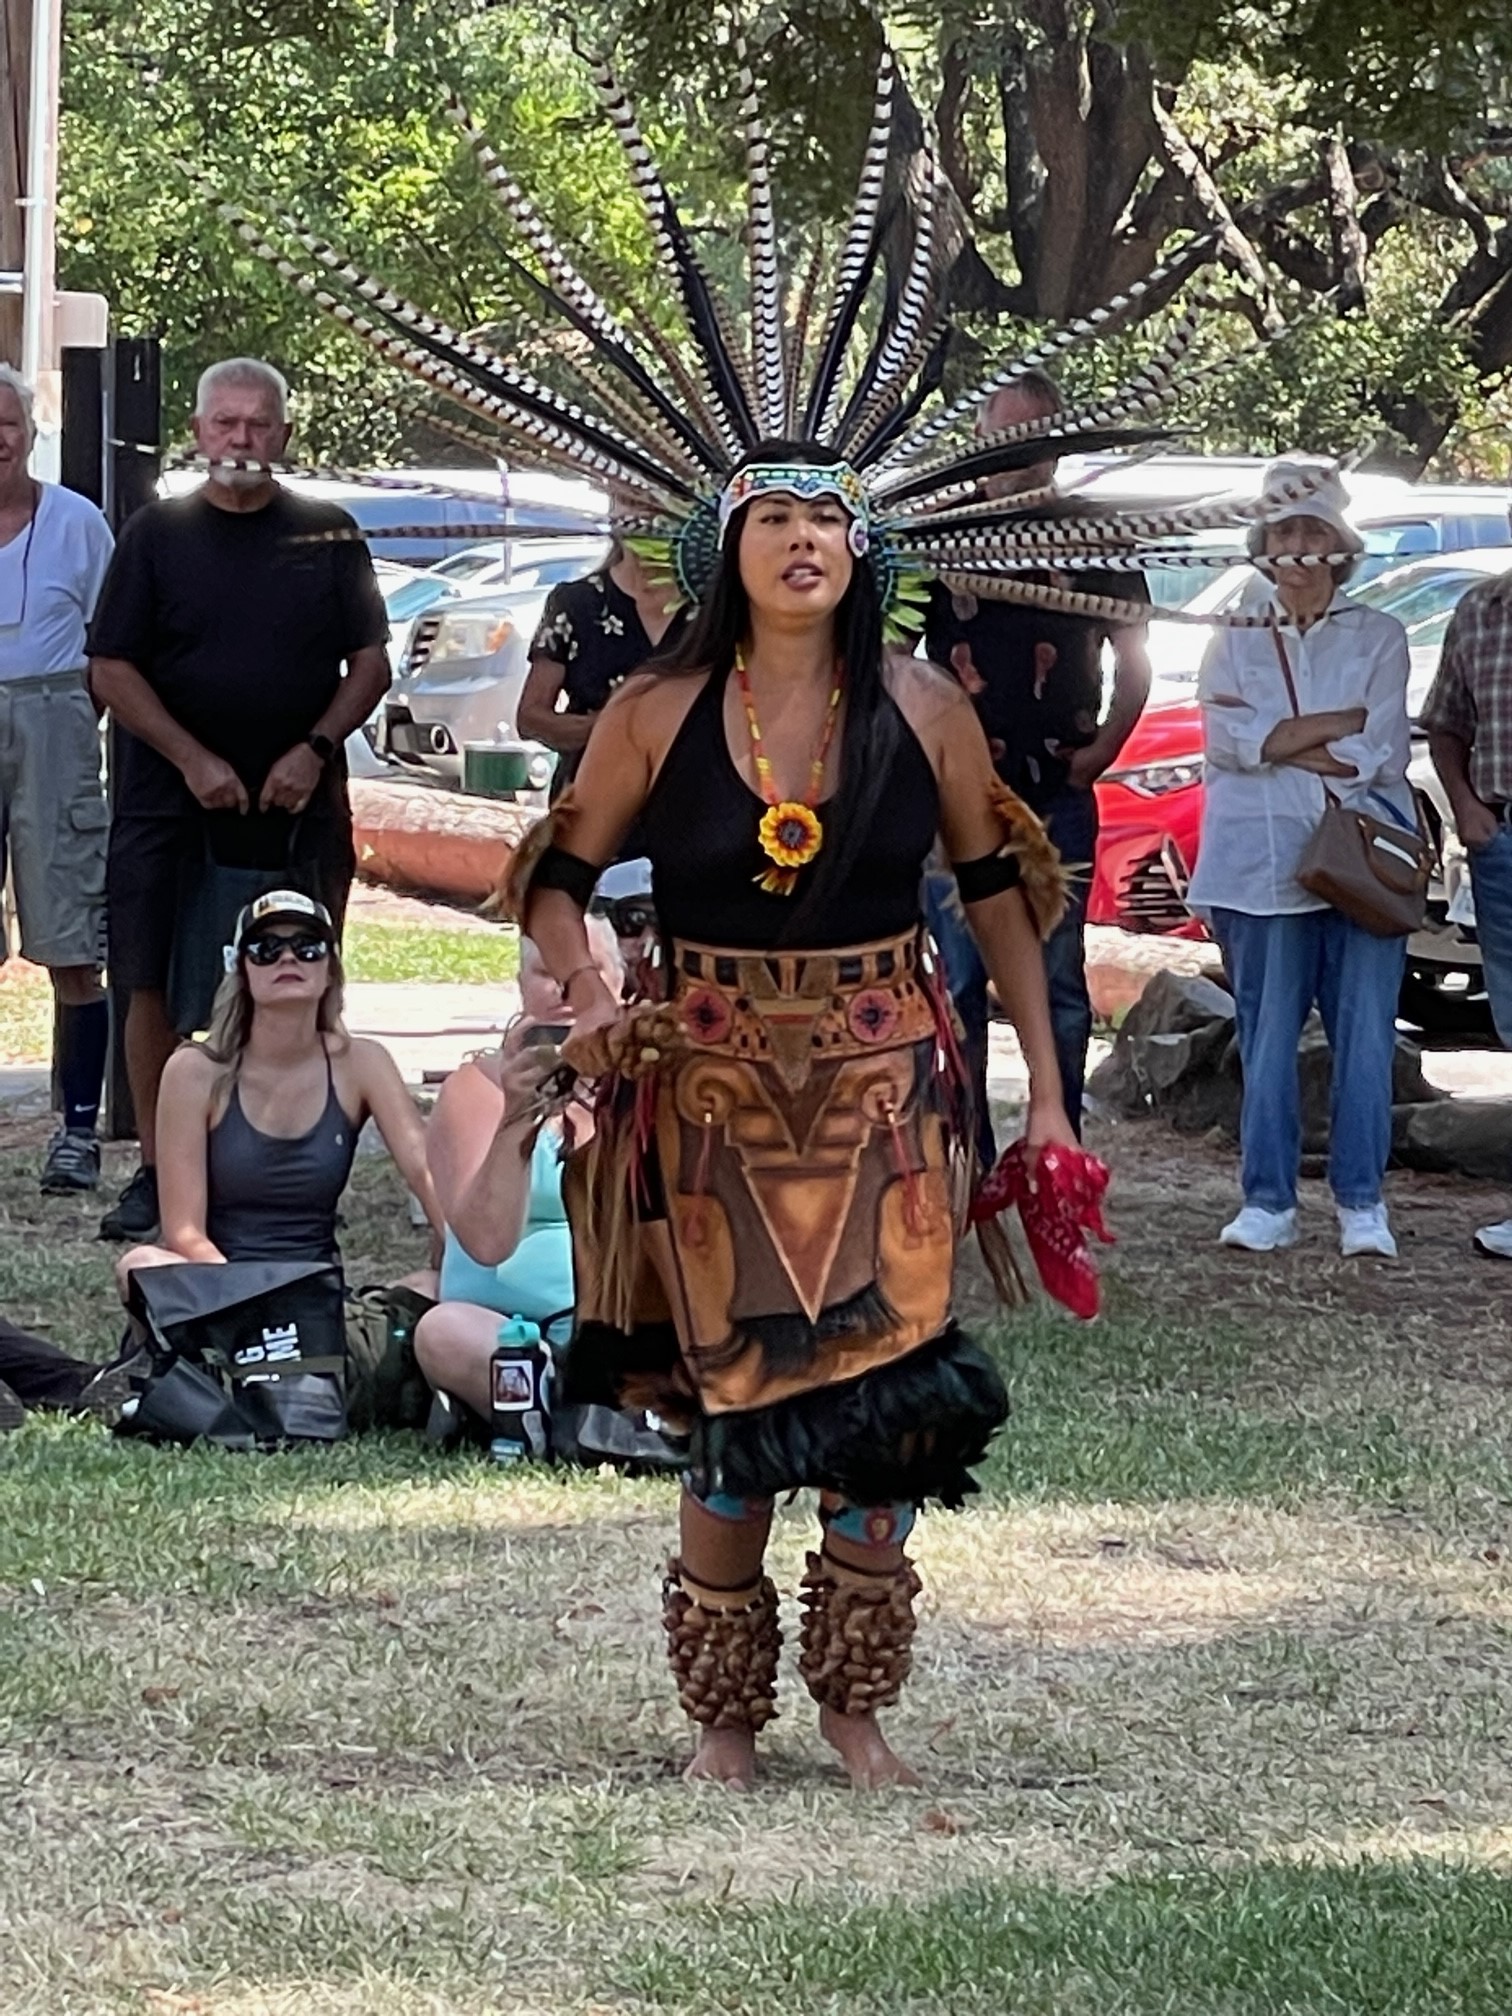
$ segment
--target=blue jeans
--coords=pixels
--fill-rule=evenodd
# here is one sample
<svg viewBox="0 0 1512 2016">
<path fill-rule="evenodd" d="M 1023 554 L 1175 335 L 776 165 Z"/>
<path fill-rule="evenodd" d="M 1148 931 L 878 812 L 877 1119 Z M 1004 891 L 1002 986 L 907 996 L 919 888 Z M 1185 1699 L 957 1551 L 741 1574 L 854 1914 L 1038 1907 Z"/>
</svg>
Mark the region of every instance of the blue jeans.
<svg viewBox="0 0 1512 2016">
<path fill-rule="evenodd" d="M 1244 1091 L 1241 1119 L 1242 1181 L 1245 1203 L 1277 1212 L 1295 1207 L 1302 1140 L 1297 1046 L 1312 1005 L 1320 1010 L 1332 1053 L 1329 1179 L 1337 1204 L 1350 1209 L 1378 1203 L 1391 1143 L 1391 1101 L 1396 1009 L 1405 957 L 1405 938 L 1376 938 L 1333 909 L 1265 916 L 1215 909 L 1212 922 L 1234 987 Z"/>
<path fill-rule="evenodd" d="M 1063 789 L 1041 813 L 1048 831 L 1071 875 L 1066 913 L 1043 947 L 1055 1046 L 1067 1115 L 1080 1136 L 1087 1050 L 1094 1020 L 1085 974 L 1085 930 L 1098 832 L 1097 803 L 1092 790 Z"/>
<path fill-rule="evenodd" d="M 1096 802 L 1092 792 L 1066 789 L 1041 813 L 1050 835 L 1074 874 L 1066 915 L 1043 948 L 1054 1040 L 1067 1114 L 1079 1135 L 1087 1050 L 1092 1026 L 1092 1011 L 1085 978 L 1084 934 L 1097 832 Z M 949 871 L 932 871 L 926 878 L 926 915 L 943 960 L 947 983 L 965 1034 L 964 1048 L 978 1119 L 978 1148 L 984 1170 L 997 1158 L 986 1092 L 989 1013 L 986 970 Z"/>
<path fill-rule="evenodd" d="M 1482 954 L 1486 988 L 1498 1037 L 1504 1046 L 1512 1049 L 1512 827 L 1503 822 L 1488 845 L 1468 856 L 1476 918 L 1476 933 Z"/>
<path fill-rule="evenodd" d="M 941 955 L 946 983 L 963 1030 L 962 1050 L 972 1099 L 978 1157 L 984 1172 L 996 1162 L 996 1150 L 986 1089 L 989 1012 L 986 968 L 968 923 L 953 874 L 948 870 L 930 870 L 925 877 L 925 919 Z"/>
</svg>

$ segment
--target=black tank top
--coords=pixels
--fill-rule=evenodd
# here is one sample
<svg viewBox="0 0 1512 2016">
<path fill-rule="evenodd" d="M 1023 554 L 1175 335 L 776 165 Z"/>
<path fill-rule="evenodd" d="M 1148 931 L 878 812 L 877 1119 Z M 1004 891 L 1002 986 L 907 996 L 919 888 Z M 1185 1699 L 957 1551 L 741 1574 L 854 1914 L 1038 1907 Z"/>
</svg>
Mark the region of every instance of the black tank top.
<svg viewBox="0 0 1512 2016">
<path fill-rule="evenodd" d="M 358 1133 L 339 1102 L 327 1049 L 327 1096 L 323 1111 L 312 1130 L 299 1137 L 270 1136 L 252 1126 L 241 1107 L 239 1086 L 234 1084 L 225 1114 L 208 1135 L 207 1177 L 208 1181 L 207 1234 L 227 1259 L 305 1259 L 339 1264 L 335 1222 L 338 1204 L 350 1174 Z"/>
<path fill-rule="evenodd" d="M 729 752 L 723 717 L 726 677 L 710 677 L 689 710 L 665 759 L 639 821 L 645 850 L 653 865 L 653 897 L 662 928 L 672 936 L 741 949 L 767 950 L 781 943 L 816 867 L 804 869 L 791 896 L 764 892 L 756 884 L 770 864 L 757 838 L 764 802 L 740 774 Z M 901 935 L 919 923 L 921 876 L 939 826 L 939 793 L 932 766 L 912 729 L 890 696 L 883 703 L 897 711 L 900 729 L 887 782 L 845 884 L 803 930 L 803 949 L 818 950 Z M 828 816 L 829 800 L 816 808 L 822 821 Z"/>
</svg>

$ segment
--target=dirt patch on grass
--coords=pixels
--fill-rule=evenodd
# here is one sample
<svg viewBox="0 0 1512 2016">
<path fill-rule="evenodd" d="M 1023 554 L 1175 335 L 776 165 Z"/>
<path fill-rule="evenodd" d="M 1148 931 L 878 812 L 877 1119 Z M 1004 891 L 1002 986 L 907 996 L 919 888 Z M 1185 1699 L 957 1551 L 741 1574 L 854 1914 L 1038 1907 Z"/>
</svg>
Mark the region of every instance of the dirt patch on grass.
<svg viewBox="0 0 1512 2016">
<path fill-rule="evenodd" d="M 1261 1257 L 1219 1247 L 1217 1232 L 1239 1206 L 1237 1151 L 1225 1141 L 1176 1134 L 1158 1122 L 1094 1120 L 1087 1141 L 1115 1170 L 1110 1216 L 1120 1242 L 1103 1260 L 1113 1288 L 1152 1309 L 1227 1314 L 1263 1326 L 1318 1319 L 1380 1319 L 1383 1347 L 1416 1353 L 1442 1376 L 1503 1385 L 1512 1377 L 1512 1335 L 1507 1316 L 1512 1266 L 1477 1257 L 1470 1238 L 1475 1227 L 1506 1212 L 1507 1192 L 1454 1177 L 1395 1170 L 1388 1175 L 1386 1194 L 1401 1257 L 1396 1261 L 1341 1259 L 1331 1196 L 1324 1181 L 1306 1177 L 1301 1185 L 1299 1244 L 1288 1251 Z"/>
</svg>

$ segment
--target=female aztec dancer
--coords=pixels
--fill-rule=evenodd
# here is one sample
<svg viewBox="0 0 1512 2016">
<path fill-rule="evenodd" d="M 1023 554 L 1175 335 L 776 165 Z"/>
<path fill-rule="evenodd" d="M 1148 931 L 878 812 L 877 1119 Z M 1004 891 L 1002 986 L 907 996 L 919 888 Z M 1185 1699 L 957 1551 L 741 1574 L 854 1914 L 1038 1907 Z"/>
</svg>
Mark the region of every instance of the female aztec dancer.
<svg viewBox="0 0 1512 2016">
<path fill-rule="evenodd" d="M 450 108 L 524 249 L 500 280 L 556 324 L 527 367 L 406 300 L 287 214 L 265 229 L 232 203 L 220 213 L 250 249 L 362 341 L 468 415 L 427 417 L 477 446 L 517 453 L 607 486 L 618 500 L 614 531 L 700 613 L 661 677 L 625 686 L 595 725 L 578 783 L 516 859 L 512 897 L 576 1004 L 578 1068 L 601 1073 L 601 1131 L 568 1176 L 585 1307 L 577 1366 L 627 1397 L 679 1397 L 694 1426 L 694 1475 L 665 1607 L 680 1695 L 699 1725 L 695 1773 L 749 1783 L 754 1732 L 772 1715 L 776 1598 L 760 1571 L 771 1494 L 800 1481 L 825 1491 L 826 1536 L 806 1581 L 802 1663 L 831 1735 L 860 1784 L 905 1777 L 872 1721 L 905 1674 L 914 1582 L 901 1548 L 919 1501 L 958 1501 L 1005 1405 L 996 1372 L 948 1320 L 949 1263 L 972 1172 L 934 1061 L 951 1040 L 921 968 L 918 873 L 938 826 L 1034 1071 L 1033 1138 L 1063 1136 L 1037 943 L 1061 903 L 1058 867 L 1038 825 L 998 783 L 967 704 L 929 668 L 883 660 L 882 637 L 916 632 L 926 583 L 1109 621 L 1144 621 L 1140 601 L 1076 591 L 1084 570 L 1227 564 L 1244 553 L 1193 552 L 1192 535 L 1256 515 L 1233 502 L 1067 513 L 1051 489 L 989 496 L 989 479 L 1065 457 L 1159 439 L 1151 417 L 1236 352 L 1219 338 L 1209 363 L 1187 365 L 1201 326 L 1187 313 L 1125 386 L 1076 409 L 966 437 L 989 395 L 1168 300 L 1214 249 L 1205 240 L 931 410 L 951 329 L 945 298 L 958 244 L 948 185 L 922 147 L 893 202 L 895 63 L 884 50 L 857 195 L 820 318 L 821 254 L 792 287 L 782 273 L 769 156 L 756 87 L 737 33 L 739 116 L 747 153 L 749 294 L 722 303 L 609 64 L 591 68 L 645 212 L 652 252 L 633 297 L 610 302 L 456 102 Z M 673 999 L 627 1022 L 588 971 L 580 921 L 594 875 L 639 809 L 671 953 Z M 906 245 L 882 286 L 881 249 Z"/>
<path fill-rule="evenodd" d="M 1060 914 L 1060 871 L 1033 817 L 997 783 L 979 720 L 962 690 L 926 664 L 884 652 L 876 578 L 864 560 L 867 501 L 853 470 L 813 443 L 762 444 L 724 490 L 719 563 L 691 635 L 673 657 L 612 700 L 592 736 L 575 786 L 522 852 L 513 891 L 522 923 L 567 991 L 576 1020 L 563 1054 L 587 1076 L 612 1073 L 636 1038 L 592 961 L 582 916 L 599 870 L 636 819 L 649 855 L 683 1041 L 640 1090 L 622 1084 L 570 1198 L 582 1286 L 571 1364 L 579 1398 L 627 1398 L 692 1424 L 694 1453 L 664 1599 L 670 1655 L 683 1706 L 699 1728 L 691 1774 L 749 1784 L 756 1733 L 774 1712 L 778 1598 L 761 1569 L 775 1492 L 819 1486 L 824 1537 L 804 1580 L 801 1671 L 855 1783 L 917 1782 L 881 1737 L 874 1713 L 896 1700 L 909 1665 L 917 1578 L 903 1550 L 918 1505 L 931 1496 L 958 1505 L 1007 1403 L 997 1370 L 949 1319 L 965 1142 L 953 1139 L 935 994 L 924 966 L 920 896 L 924 859 L 943 832 L 979 943 L 1030 1065 L 1030 1143 L 1075 1142 L 1061 1102 L 1038 937 Z"/>
</svg>

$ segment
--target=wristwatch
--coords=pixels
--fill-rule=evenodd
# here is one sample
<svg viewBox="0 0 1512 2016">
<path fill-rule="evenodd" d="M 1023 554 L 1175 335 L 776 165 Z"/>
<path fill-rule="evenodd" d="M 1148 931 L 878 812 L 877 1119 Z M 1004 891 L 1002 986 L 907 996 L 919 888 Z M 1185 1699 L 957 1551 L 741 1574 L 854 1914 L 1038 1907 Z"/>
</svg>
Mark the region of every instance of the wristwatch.
<svg viewBox="0 0 1512 2016">
<path fill-rule="evenodd" d="M 306 744 L 317 756 L 322 764 L 329 763 L 336 751 L 336 744 L 330 737 L 316 730 L 306 737 Z"/>
</svg>

